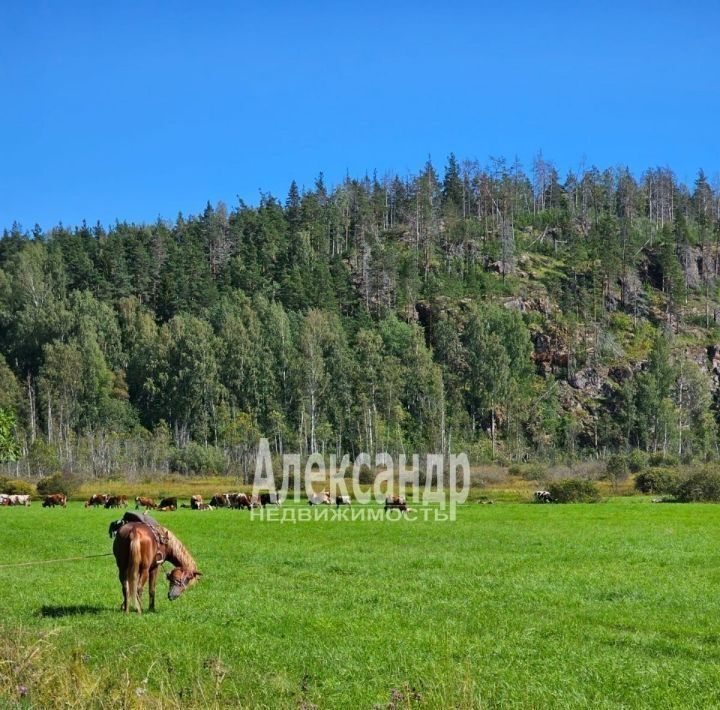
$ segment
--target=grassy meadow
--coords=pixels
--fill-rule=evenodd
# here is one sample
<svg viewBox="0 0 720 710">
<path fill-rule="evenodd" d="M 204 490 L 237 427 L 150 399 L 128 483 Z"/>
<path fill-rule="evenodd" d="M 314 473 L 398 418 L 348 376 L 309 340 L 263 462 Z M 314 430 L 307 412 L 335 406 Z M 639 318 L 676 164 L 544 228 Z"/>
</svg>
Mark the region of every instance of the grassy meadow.
<svg viewBox="0 0 720 710">
<path fill-rule="evenodd" d="M 397 708 L 406 707 L 717 707 L 720 703 L 720 553 L 716 542 L 720 513 L 717 505 L 654 505 L 646 498 L 616 498 L 594 505 L 467 504 L 459 508 L 456 522 L 315 520 L 292 525 L 252 519 L 246 510 L 179 511 L 156 515 L 191 549 L 205 577 L 176 602 L 168 602 L 164 578 L 158 583 L 158 613 L 120 614 L 121 593 L 113 557 L 35 566 L 0 568 L 0 706 L 193 707 Z M 85 509 L 76 501 L 66 509 L 0 508 L 0 564 L 109 552 L 107 525 L 117 511 Z"/>
</svg>

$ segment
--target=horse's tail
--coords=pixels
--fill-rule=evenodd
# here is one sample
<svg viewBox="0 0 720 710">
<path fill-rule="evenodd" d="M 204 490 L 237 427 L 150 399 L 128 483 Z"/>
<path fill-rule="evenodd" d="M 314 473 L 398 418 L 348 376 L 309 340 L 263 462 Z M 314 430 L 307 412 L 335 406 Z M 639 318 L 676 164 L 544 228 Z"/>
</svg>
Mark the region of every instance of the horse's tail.
<svg viewBox="0 0 720 710">
<path fill-rule="evenodd" d="M 128 601 L 127 599 L 128 608 L 132 603 L 138 609 L 139 603 L 137 597 L 137 593 L 142 557 L 141 540 L 139 534 L 131 533 L 127 574 L 128 592 Z"/>
</svg>

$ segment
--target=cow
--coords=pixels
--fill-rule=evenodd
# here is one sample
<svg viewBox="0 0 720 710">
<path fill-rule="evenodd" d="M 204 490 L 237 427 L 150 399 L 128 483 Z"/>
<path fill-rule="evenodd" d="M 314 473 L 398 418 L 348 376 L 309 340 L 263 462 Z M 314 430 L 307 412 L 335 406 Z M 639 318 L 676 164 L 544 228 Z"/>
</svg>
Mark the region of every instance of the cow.
<svg viewBox="0 0 720 710">
<path fill-rule="evenodd" d="M 320 493 L 314 493 L 308 497 L 308 503 L 310 506 L 319 505 L 331 505 L 330 491 L 326 490 Z"/>
<path fill-rule="evenodd" d="M 215 494 L 210 501 L 210 505 L 214 507 L 230 507 L 230 502 L 228 494 Z"/>
<path fill-rule="evenodd" d="M 0 493 L 0 506 L 7 506 L 11 505 L 10 498 L 9 494 L 4 494 Z"/>
<path fill-rule="evenodd" d="M 533 497 L 535 502 L 540 503 L 552 503 L 553 499 L 551 493 L 545 490 L 539 490 L 535 491 Z"/>
<path fill-rule="evenodd" d="M 339 509 L 340 505 L 344 505 L 351 506 L 351 496 L 346 496 L 336 495 L 336 509 Z"/>
<path fill-rule="evenodd" d="M 230 507 L 237 509 L 246 509 L 250 510 L 254 507 L 253 502 L 247 494 L 243 493 L 233 493 L 227 495 L 230 503 Z"/>
<path fill-rule="evenodd" d="M 406 512 L 408 510 L 406 500 L 404 497 L 396 496 L 389 496 L 386 497 L 384 509 L 386 511 L 389 509 L 397 509 L 402 512 Z"/>
<path fill-rule="evenodd" d="M 259 504 L 264 508 L 268 505 L 273 504 L 281 507 L 282 501 L 277 491 L 273 492 L 261 493 L 259 497 Z"/>
<path fill-rule="evenodd" d="M 21 505 L 27 507 L 31 505 L 30 496 L 27 494 L 9 494 L 9 505 Z"/>
<path fill-rule="evenodd" d="M 53 507 L 60 506 L 66 509 L 67 505 L 67 495 L 60 493 L 47 495 L 41 507 Z"/>
<path fill-rule="evenodd" d="M 203 499 L 201 495 L 193 495 L 190 499 L 190 508 L 194 510 L 199 510 L 201 505 L 203 504 Z"/>
<path fill-rule="evenodd" d="M 118 495 L 116 496 L 110 496 L 107 500 L 104 505 L 105 509 L 117 508 L 122 507 L 128 508 L 127 496 L 123 495 Z"/>
<path fill-rule="evenodd" d="M 176 510 L 178 504 L 177 497 L 167 497 L 162 499 L 158 505 L 158 509 L 162 510 L 169 509 Z"/>
<path fill-rule="evenodd" d="M 155 502 L 152 498 L 139 496 L 135 498 L 135 510 L 137 510 L 141 507 L 144 507 L 146 509 L 154 509 L 157 507 Z"/>
<path fill-rule="evenodd" d="M 176 505 L 167 505 L 163 506 L 161 505 L 155 509 L 158 511 L 165 512 L 170 512 L 178 510 Z"/>
<path fill-rule="evenodd" d="M 108 502 L 109 496 L 105 494 L 92 494 L 89 500 L 85 502 L 84 507 L 92 507 L 103 506 Z"/>
</svg>

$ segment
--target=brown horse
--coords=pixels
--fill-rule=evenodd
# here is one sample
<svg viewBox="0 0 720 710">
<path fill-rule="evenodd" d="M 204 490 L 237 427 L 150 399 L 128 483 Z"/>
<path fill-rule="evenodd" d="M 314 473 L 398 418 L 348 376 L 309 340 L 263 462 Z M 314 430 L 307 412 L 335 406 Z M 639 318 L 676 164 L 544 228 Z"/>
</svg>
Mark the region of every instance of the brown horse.
<svg viewBox="0 0 720 710">
<path fill-rule="evenodd" d="M 150 610 L 155 611 L 155 590 L 158 570 L 164 561 L 170 561 L 175 567 L 167 576 L 169 583 L 168 600 L 175 600 L 190 586 L 197 582 L 201 575 L 194 560 L 189 552 L 171 532 L 159 526 L 154 528 L 144 523 L 132 522 L 123 525 L 118 531 L 113 544 L 113 548 L 123 592 L 122 610 L 127 613 L 132 602 L 138 613 L 141 613 L 141 599 L 145 584 L 149 581 Z"/>
</svg>

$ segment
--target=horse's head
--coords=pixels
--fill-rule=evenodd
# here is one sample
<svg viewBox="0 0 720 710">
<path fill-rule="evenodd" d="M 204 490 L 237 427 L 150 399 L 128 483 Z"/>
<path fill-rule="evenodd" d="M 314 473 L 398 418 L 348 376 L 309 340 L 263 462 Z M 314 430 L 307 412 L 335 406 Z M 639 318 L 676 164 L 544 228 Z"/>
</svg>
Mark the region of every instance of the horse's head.
<svg viewBox="0 0 720 710">
<path fill-rule="evenodd" d="M 169 583 L 168 599 L 172 601 L 176 599 L 189 587 L 197 582 L 202 573 L 195 571 L 191 571 L 177 567 L 167 574 L 167 578 Z"/>
</svg>

